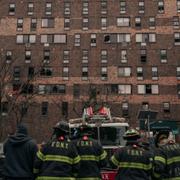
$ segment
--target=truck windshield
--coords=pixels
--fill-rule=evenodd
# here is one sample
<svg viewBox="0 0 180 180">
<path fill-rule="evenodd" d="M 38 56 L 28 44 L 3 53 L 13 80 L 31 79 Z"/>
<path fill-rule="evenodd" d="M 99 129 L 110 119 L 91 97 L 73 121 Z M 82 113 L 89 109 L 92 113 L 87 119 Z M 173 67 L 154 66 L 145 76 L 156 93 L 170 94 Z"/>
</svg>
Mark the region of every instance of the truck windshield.
<svg viewBox="0 0 180 180">
<path fill-rule="evenodd" d="M 125 144 L 125 140 L 124 142 L 123 136 L 125 132 L 127 127 L 123 126 L 109 127 L 110 126 L 104 127 L 100 126 L 102 127 L 92 127 L 91 136 L 93 138 L 99 141 L 104 146 L 124 146 Z M 79 132 L 78 128 L 72 128 L 70 129 L 71 133 L 70 133 L 71 138 L 77 138 L 79 136 L 78 133 Z"/>
<path fill-rule="evenodd" d="M 100 127 L 99 130 L 100 137 L 100 141 L 103 146 L 121 146 L 119 145 L 123 146 L 124 145 L 124 141 L 122 137 L 125 131 L 125 127 Z M 93 136 L 92 136 L 93 138 L 98 140 L 99 139 L 98 134 L 98 129 L 99 128 L 95 127 L 91 129 L 93 129 Z"/>
</svg>

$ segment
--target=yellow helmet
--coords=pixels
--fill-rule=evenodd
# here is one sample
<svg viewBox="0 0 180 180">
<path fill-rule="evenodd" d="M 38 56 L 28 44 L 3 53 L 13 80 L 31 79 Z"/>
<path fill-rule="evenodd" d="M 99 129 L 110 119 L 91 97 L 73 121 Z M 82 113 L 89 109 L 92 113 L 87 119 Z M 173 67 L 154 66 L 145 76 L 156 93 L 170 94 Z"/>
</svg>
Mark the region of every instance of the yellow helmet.
<svg viewBox="0 0 180 180">
<path fill-rule="evenodd" d="M 126 131 L 124 136 L 123 137 L 123 138 L 128 140 L 129 139 L 139 139 L 140 137 L 140 135 L 138 131 L 134 129 L 130 129 Z"/>
</svg>

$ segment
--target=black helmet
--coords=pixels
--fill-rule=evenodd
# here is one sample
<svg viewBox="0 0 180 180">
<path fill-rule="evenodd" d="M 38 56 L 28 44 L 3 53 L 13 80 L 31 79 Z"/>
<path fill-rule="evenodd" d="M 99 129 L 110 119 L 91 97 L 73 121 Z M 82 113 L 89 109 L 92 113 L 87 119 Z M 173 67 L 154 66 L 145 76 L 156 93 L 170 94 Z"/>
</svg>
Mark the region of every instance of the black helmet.
<svg viewBox="0 0 180 180">
<path fill-rule="evenodd" d="M 168 139 L 170 133 L 169 130 L 162 130 L 158 132 L 155 138 L 155 144 L 158 148 L 159 145 L 157 145 L 161 142 L 160 141 L 164 139 Z"/>
<path fill-rule="evenodd" d="M 140 135 L 138 131 L 134 129 L 131 129 L 126 131 L 124 136 L 122 137 L 126 140 L 136 140 L 140 138 Z"/>
<path fill-rule="evenodd" d="M 91 135 L 92 133 L 92 129 L 89 125 L 85 124 L 83 124 L 79 126 L 80 135 L 87 134 L 87 135 Z"/>
<path fill-rule="evenodd" d="M 68 134 L 69 132 L 69 124 L 65 121 L 60 121 L 52 128 L 54 129 L 54 133 L 57 134 L 58 132 L 58 135 L 60 131 L 61 132 L 64 134 Z"/>
</svg>

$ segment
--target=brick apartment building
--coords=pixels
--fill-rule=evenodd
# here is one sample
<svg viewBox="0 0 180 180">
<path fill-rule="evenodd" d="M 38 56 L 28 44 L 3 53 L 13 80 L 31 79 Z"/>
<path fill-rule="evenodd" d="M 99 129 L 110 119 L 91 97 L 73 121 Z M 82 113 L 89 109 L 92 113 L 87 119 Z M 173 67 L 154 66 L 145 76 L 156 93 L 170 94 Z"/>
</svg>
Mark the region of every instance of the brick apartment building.
<svg viewBox="0 0 180 180">
<path fill-rule="evenodd" d="M 83 107 L 87 101 L 97 106 L 105 102 L 110 107 L 112 116 L 116 116 L 125 117 L 132 126 L 139 126 L 138 111 L 144 108 L 148 108 L 158 112 L 157 119 L 162 120 L 169 120 L 180 121 L 180 33 L 180 0 L 0 0 L 0 38 L 1 60 L 5 60 L 6 64 L 11 64 L 11 71 L 12 77 L 11 86 L 8 86 L 12 93 L 18 90 L 25 79 L 31 79 L 29 87 L 23 86 L 24 90 L 22 94 L 36 94 L 31 100 L 31 106 L 27 108 L 26 105 L 22 106 L 24 114 L 23 121 L 27 123 L 33 136 L 41 140 L 45 137 L 48 137 L 52 126 L 61 119 L 77 118 L 81 117 Z M 3 105 L 8 107 L 8 101 L 4 101 Z M 2 111 L 6 112 L 8 108 L 4 107 Z"/>
</svg>

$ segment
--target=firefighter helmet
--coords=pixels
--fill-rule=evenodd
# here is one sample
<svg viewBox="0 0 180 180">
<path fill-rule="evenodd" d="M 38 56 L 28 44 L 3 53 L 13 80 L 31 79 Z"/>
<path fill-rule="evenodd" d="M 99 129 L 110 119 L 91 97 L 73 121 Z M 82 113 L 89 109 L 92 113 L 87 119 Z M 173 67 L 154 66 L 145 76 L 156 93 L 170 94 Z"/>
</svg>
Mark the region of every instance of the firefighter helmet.
<svg viewBox="0 0 180 180">
<path fill-rule="evenodd" d="M 124 136 L 123 137 L 124 139 L 129 140 L 133 139 L 133 140 L 141 138 L 140 137 L 140 135 L 138 131 L 134 129 L 131 129 L 126 131 Z"/>
<path fill-rule="evenodd" d="M 69 133 L 69 124 L 65 121 L 60 121 L 53 127 L 54 131 L 60 131 L 65 133 Z"/>
<path fill-rule="evenodd" d="M 170 133 L 169 130 L 162 130 L 158 132 L 155 138 L 155 144 L 157 147 L 160 146 L 161 143 L 162 145 L 167 143 L 168 142 L 168 138 Z"/>
</svg>

